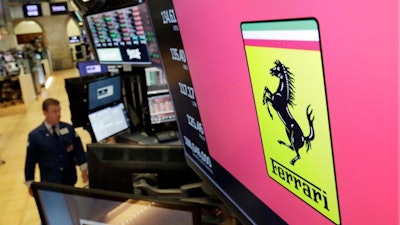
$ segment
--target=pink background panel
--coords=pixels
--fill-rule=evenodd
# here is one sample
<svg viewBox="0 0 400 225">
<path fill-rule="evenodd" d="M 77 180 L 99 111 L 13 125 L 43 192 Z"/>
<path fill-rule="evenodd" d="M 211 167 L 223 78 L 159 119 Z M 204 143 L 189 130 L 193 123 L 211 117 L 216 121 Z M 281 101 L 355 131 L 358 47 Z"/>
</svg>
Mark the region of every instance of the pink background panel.
<svg viewBox="0 0 400 225">
<path fill-rule="evenodd" d="M 265 166 L 253 99 L 240 28 L 241 21 L 267 20 L 315 17 L 319 22 L 334 155 L 342 224 L 398 224 L 399 200 L 399 174 L 398 167 L 399 109 L 398 87 L 399 39 L 398 1 L 381 2 L 340 0 L 332 2 L 312 0 L 293 1 L 261 0 L 233 1 L 209 0 L 198 1 L 186 0 L 174 0 L 175 9 L 177 14 L 201 117 L 205 131 L 210 153 L 217 161 L 225 167 L 286 221 L 290 224 L 332 224 L 328 220 L 268 177 Z"/>
</svg>

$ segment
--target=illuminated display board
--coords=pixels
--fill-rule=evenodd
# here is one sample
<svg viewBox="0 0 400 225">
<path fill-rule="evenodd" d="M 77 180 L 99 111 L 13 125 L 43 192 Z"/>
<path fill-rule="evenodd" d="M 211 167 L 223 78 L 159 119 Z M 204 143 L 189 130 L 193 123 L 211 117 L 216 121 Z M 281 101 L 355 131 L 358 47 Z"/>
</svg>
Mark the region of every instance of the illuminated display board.
<svg viewBox="0 0 400 225">
<path fill-rule="evenodd" d="M 340 222 L 334 165 L 326 94 L 318 25 L 316 19 L 301 19 L 301 20 L 246 22 L 241 25 L 243 38 L 248 64 L 257 114 L 268 174 L 273 179 L 322 214 L 337 224 Z"/>
</svg>

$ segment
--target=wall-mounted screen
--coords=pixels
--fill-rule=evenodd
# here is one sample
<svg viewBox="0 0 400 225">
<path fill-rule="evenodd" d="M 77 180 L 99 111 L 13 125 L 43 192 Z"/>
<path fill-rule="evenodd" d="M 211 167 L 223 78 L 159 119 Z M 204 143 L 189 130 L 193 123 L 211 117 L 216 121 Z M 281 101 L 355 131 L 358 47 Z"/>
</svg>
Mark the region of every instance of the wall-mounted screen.
<svg viewBox="0 0 400 225">
<path fill-rule="evenodd" d="M 37 17 L 42 16 L 42 13 L 41 4 L 39 3 L 35 4 L 25 4 L 21 7 L 23 7 L 23 11 L 24 17 Z"/>
<path fill-rule="evenodd" d="M 68 9 L 68 5 L 67 2 L 51 2 L 50 4 L 49 2 L 50 11 L 51 15 L 53 15 L 68 14 L 69 13 Z"/>
<path fill-rule="evenodd" d="M 93 112 L 88 115 L 91 127 L 96 140 L 96 142 L 100 142 L 108 138 L 126 130 L 130 127 L 130 123 L 125 107 L 123 103 L 118 103 L 118 104 L 101 109 L 97 111 Z"/>
<path fill-rule="evenodd" d="M 91 41 L 96 57 L 100 63 L 111 64 L 122 64 L 145 65 L 151 64 L 148 47 L 148 41 L 146 34 L 147 30 L 152 30 L 151 23 L 146 5 L 143 3 L 137 5 L 89 15 L 85 16 L 85 20 Z"/>
<path fill-rule="evenodd" d="M 64 185 L 45 183 L 32 183 L 32 189 L 41 219 L 42 225 L 68 225 L 72 224 L 83 225 L 92 225 L 123 224 L 127 225 L 140 224 L 155 225 L 174 224 L 199 225 L 201 220 L 200 215 L 200 207 L 196 205 L 177 201 L 167 201 L 149 197 L 129 194 L 125 194 L 114 192 L 93 189 L 77 188 Z"/>
<path fill-rule="evenodd" d="M 94 80 L 88 83 L 88 110 L 91 111 L 101 108 L 118 101 L 121 101 L 122 96 L 121 77 L 119 76 L 111 76 L 107 77 Z M 93 70 L 97 70 L 95 67 Z"/>
<path fill-rule="evenodd" d="M 81 42 L 80 36 L 69 36 L 69 42 L 70 44 L 79 43 Z"/>
</svg>

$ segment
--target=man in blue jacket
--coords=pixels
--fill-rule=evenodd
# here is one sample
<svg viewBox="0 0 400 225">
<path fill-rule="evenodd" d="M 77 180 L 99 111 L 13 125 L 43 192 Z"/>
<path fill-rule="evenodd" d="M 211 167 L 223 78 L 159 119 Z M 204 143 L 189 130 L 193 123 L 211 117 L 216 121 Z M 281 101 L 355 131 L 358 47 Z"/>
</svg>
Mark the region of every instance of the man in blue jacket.
<svg viewBox="0 0 400 225">
<path fill-rule="evenodd" d="M 83 182 L 87 182 L 88 176 L 86 156 L 82 144 L 80 137 L 76 134 L 74 128 L 69 124 L 60 121 L 61 115 L 61 109 L 59 100 L 49 98 L 43 101 L 42 108 L 45 118 L 43 123 L 29 133 L 26 159 L 25 166 L 25 181 L 29 188 L 34 179 L 35 167 L 37 163 L 39 166 L 41 181 L 70 185 L 75 185 L 77 178 L 76 164 L 80 166 Z M 30 194 L 32 194 L 30 187 L 29 189 Z"/>
</svg>

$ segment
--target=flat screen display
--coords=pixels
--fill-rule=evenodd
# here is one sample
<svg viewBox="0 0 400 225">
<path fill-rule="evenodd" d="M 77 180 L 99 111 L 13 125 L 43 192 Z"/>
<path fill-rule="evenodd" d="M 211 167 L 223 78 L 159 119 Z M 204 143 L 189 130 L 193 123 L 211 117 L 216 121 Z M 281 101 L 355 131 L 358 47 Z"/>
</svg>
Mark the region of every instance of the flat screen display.
<svg viewBox="0 0 400 225">
<path fill-rule="evenodd" d="M 92 81 L 108 76 L 108 74 L 96 74 L 98 75 L 86 76 L 82 76 L 64 79 L 65 83 L 65 88 L 67 92 L 69 101 L 69 107 L 71 114 L 71 120 L 74 127 L 89 127 L 88 113 L 89 113 L 88 107 L 88 103 L 87 99 L 88 97 L 87 88 L 87 84 Z"/>
<path fill-rule="evenodd" d="M 288 14 L 278 13 L 282 2 L 253 0 L 245 4 L 225 5 L 210 1 L 211 8 L 199 3 L 177 0 L 168 6 L 166 1 L 161 4 L 155 0 L 147 0 L 152 15 L 159 15 L 153 22 L 164 65 L 172 97 L 174 101 L 178 124 L 189 165 L 206 181 L 243 224 L 341 224 L 336 184 L 335 169 L 332 150 L 322 54 L 318 20 L 314 18 L 294 18 L 289 20 L 267 19 L 274 13 L 277 18 L 287 17 L 292 10 L 301 8 L 300 4 L 290 5 Z M 207 17 L 200 16 L 199 12 L 207 12 Z M 225 11 L 231 16 L 226 18 Z"/>
<path fill-rule="evenodd" d="M 81 41 L 80 36 L 69 36 L 69 43 L 73 44 L 74 43 L 80 43 Z"/>
<path fill-rule="evenodd" d="M 121 77 L 119 76 L 113 76 L 109 77 L 101 78 L 88 83 L 88 108 L 90 112 L 98 108 L 100 108 L 121 100 L 122 96 Z M 88 66 L 91 71 L 95 70 L 98 71 L 101 67 L 101 65 L 99 69 L 97 65 Z"/>
<path fill-rule="evenodd" d="M 148 197 L 91 189 L 76 188 L 64 185 L 45 183 L 32 183 L 32 189 L 41 219 L 43 225 L 115 225 L 120 224 L 131 225 L 135 224 L 158 225 L 173 224 L 180 225 L 196 225 L 200 224 L 200 220 L 199 207 L 195 205 L 181 202 L 163 201 Z"/>
<path fill-rule="evenodd" d="M 391 22 L 399 13 L 398 2 L 383 4 L 368 2 L 339 0 L 332 4 L 315 0 L 304 1 L 252 0 L 244 2 L 200 1 L 172 0 L 178 22 L 201 120 L 204 130 L 207 150 L 194 148 L 202 143 L 188 129 L 181 135 L 191 138 L 187 140 L 188 156 L 204 174 L 210 174 L 215 180 L 221 178 L 215 185 L 235 208 L 245 213 L 242 224 L 273 224 L 262 211 L 266 206 L 289 225 L 375 224 L 399 224 L 399 147 L 398 143 L 399 131 L 399 98 L 398 67 L 399 56 L 398 23 Z M 300 129 L 311 145 L 304 144 L 296 154 L 297 145 L 292 151 L 288 146 Z M 275 24 L 269 22 L 282 20 L 298 20 L 302 18 L 314 18 L 318 25 L 281 23 Z M 170 89 L 186 79 L 174 77 L 175 71 L 170 72 L 165 64 Z M 185 113 L 179 115 L 180 98 L 175 106 L 180 127 L 186 123 Z M 166 14 L 166 22 L 171 17 L 167 7 L 152 15 Z M 247 194 L 258 199 L 263 207 L 255 207 L 254 201 L 247 199 Z M 204 154 L 214 159 L 211 173 Z M 158 7 L 159 1 L 148 0 L 149 8 Z M 283 104 L 278 93 L 292 97 Z M 218 166 L 223 167 L 229 174 L 218 175 Z M 338 17 L 334 14 L 344 6 L 347 10 Z M 172 26 L 161 22 L 159 27 L 171 30 Z M 280 77 L 292 77 L 282 86 Z M 234 177 L 245 189 L 229 181 Z M 376 65 L 385 65 L 385 70 L 394 73 L 382 73 L 382 68 Z M 371 94 L 371 86 L 375 93 L 384 93 L 384 97 Z M 371 161 L 380 164 L 379 169 L 371 165 Z M 310 134 L 311 120 L 315 139 Z M 161 50 L 163 45 L 160 41 L 168 38 L 158 38 Z M 358 171 L 369 176 L 354 175 Z M 386 74 L 384 79 L 375 74 Z M 268 22 L 268 27 L 261 22 Z M 334 184 L 337 180 L 337 191 Z"/>
<path fill-rule="evenodd" d="M 148 97 L 149 110 L 150 114 L 150 118 L 151 124 L 159 124 L 168 122 L 175 121 L 175 113 L 174 108 L 170 94 L 162 94 L 164 95 L 160 95 L 152 96 Z"/>
<path fill-rule="evenodd" d="M 107 73 L 108 71 L 107 65 L 105 65 L 101 64 L 96 61 L 92 60 L 88 61 L 81 61 L 77 63 L 77 65 L 79 72 L 80 76 L 87 76 L 97 74 Z"/>
<path fill-rule="evenodd" d="M 123 103 L 118 103 L 118 104 L 101 109 L 97 111 L 93 112 L 88 115 L 91 127 L 97 142 L 100 142 L 110 137 L 128 129 L 130 126 L 129 118 L 128 118 L 125 107 Z"/>
<path fill-rule="evenodd" d="M 3 57 L 6 62 L 15 62 L 15 59 L 13 55 L 12 54 L 6 53 L 7 54 L 3 54 Z"/>
<path fill-rule="evenodd" d="M 164 71 L 158 67 L 147 67 L 149 68 L 145 68 L 146 83 L 147 89 L 147 94 L 151 95 L 153 94 L 157 94 L 169 92 L 169 90 L 167 80 Z"/>
<path fill-rule="evenodd" d="M 69 14 L 68 8 L 68 6 L 67 2 L 52 2 L 54 3 L 49 3 L 50 11 L 51 15 Z"/>
<path fill-rule="evenodd" d="M 39 4 L 24 4 L 23 7 L 23 12 L 25 17 L 37 17 L 42 16 L 42 13 L 41 4 L 37 3 Z"/>
<path fill-rule="evenodd" d="M 123 64 L 146 65 L 151 64 L 151 61 L 148 48 L 150 43 L 155 40 L 149 40 L 146 35 L 147 31 L 152 31 L 152 27 L 147 8 L 145 3 L 109 11 L 88 15 L 85 18 L 88 30 L 95 53 L 99 62 L 109 64 Z"/>
</svg>

